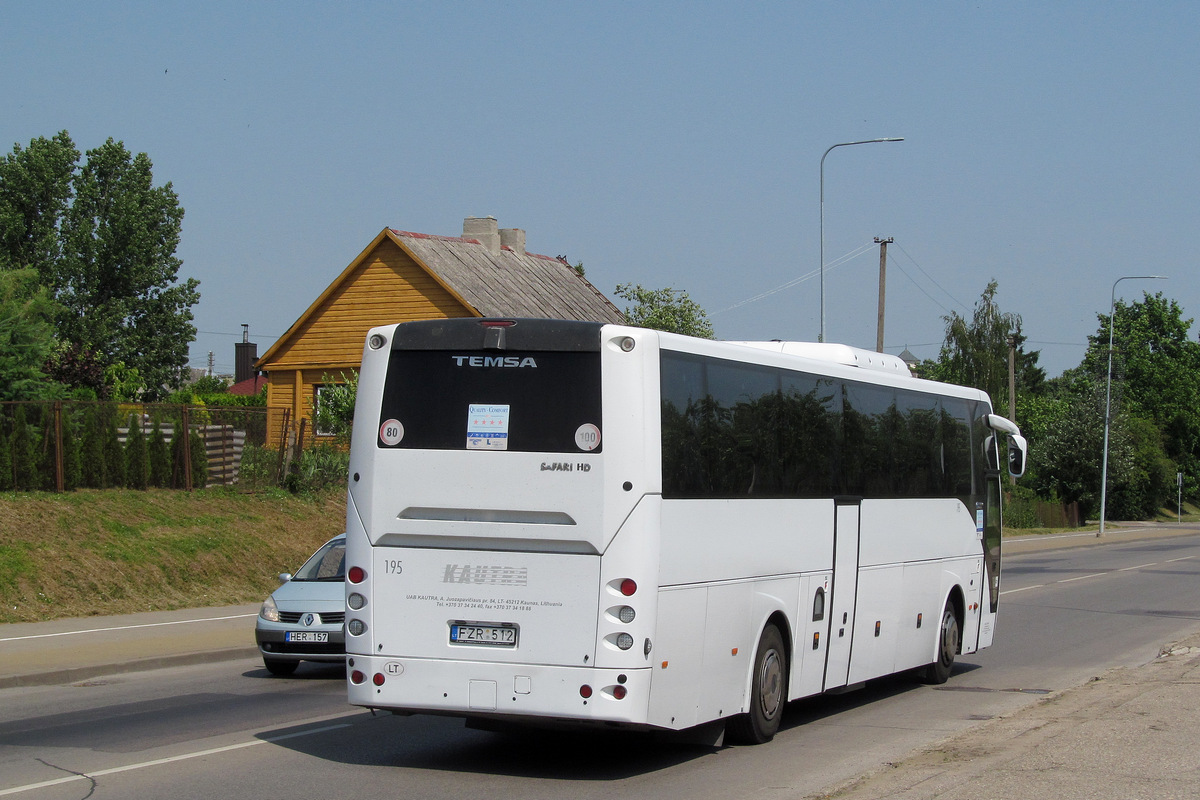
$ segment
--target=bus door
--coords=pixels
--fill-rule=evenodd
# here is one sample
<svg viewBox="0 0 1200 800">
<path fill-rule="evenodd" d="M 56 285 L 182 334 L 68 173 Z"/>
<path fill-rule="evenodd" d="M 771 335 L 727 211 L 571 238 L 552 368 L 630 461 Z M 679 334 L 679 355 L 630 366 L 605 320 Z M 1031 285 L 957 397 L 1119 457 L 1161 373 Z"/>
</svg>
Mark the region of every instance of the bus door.
<svg viewBox="0 0 1200 800">
<path fill-rule="evenodd" d="M 983 541 L 985 578 L 982 595 L 980 626 L 977 645 L 981 648 L 990 646 L 993 640 L 1000 588 L 1002 522 L 1000 472 L 994 471 L 988 473 L 986 487 L 986 503 L 982 510 L 981 537 Z"/>
<path fill-rule="evenodd" d="M 859 543 L 861 508 L 861 497 L 840 497 L 835 499 L 834 561 L 830 606 L 830 627 L 826 635 L 828 643 L 823 691 L 846 685 L 850 666 L 854 624 L 859 556 Z"/>
</svg>

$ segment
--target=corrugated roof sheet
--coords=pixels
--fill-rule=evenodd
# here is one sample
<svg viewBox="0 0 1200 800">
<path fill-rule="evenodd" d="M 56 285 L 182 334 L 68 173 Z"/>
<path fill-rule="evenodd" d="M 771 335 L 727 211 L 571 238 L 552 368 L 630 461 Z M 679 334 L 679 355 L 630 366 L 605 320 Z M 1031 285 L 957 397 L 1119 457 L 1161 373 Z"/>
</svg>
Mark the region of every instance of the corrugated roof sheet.
<svg viewBox="0 0 1200 800">
<path fill-rule="evenodd" d="M 542 317 L 571 320 L 624 323 L 623 313 L 572 267 L 563 260 L 533 253 L 521 253 L 503 246 L 498 253 L 493 253 L 477 240 L 458 237 L 442 237 L 390 229 L 422 263 L 484 316 Z"/>
</svg>

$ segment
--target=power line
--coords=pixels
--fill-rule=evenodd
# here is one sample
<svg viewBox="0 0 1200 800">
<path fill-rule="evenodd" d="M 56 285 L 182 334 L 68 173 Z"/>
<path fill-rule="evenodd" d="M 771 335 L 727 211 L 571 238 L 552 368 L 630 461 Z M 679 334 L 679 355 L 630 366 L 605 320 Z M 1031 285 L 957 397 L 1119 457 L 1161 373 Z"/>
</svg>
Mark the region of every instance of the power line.
<svg viewBox="0 0 1200 800">
<path fill-rule="evenodd" d="M 738 302 L 726 308 L 713 312 L 712 315 L 724 313 L 760 300 L 779 292 L 797 285 L 819 275 L 821 269 L 816 269 L 777 287 Z M 836 259 L 825 266 L 827 272 L 857 257 L 873 247 L 873 243 L 866 243 L 858 248 Z"/>
<path fill-rule="evenodd" d="M 970 311 L 970 307 L 959 300 L 951 294 L 926 272 L 922 266 L 905 250 L 901 244 L 896 244 L 901 251 L 920 271 L 923 275 L 941 291 L 954 302 L 966 311 Z M 939 307 L 942 304 L 938 303 Z M 911 276 L 908 277 L 912 280 Z"/>
</svg>

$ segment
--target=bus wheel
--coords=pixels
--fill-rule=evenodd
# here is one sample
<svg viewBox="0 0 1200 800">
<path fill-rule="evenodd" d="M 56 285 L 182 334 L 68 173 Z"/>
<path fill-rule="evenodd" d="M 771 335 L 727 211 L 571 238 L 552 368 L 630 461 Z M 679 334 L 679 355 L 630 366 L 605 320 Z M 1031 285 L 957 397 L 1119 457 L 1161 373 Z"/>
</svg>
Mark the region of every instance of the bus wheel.
<svg viewBox="0 0 1200 800">
<path fill-rule="evenodd" d="M 957 617 L 951 602 L 947 601 L 940 627 L 937 659 L 926 667 L 923 676 L 925 682 L 932 684 L 944 684 L 949 678 L 955 657 L 959 649 L 961 634 Z"/>
<path fill-rule="evenodd" d="M 741 743 L 758 744 L 770 741 L 779 729 L 786 700 L 787 666 L 787 655 L 782 635 L 775 625 L 768 625 L 762 633 L 755 657 L 749 712 L 731 719 L 728 725 L 727 732 L 732 741 Z"/>
</svg>

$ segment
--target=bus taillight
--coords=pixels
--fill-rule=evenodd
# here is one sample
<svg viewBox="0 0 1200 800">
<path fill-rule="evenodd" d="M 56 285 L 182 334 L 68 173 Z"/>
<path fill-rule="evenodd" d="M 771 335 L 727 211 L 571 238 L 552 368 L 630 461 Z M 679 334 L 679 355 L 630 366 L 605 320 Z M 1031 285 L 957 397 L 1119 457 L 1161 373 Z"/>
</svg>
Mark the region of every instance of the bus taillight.
<svg viewBox="0 0 1200 800">
<path fill-rule="evenodd" d="M 637 585 L 635 581 L 629 578 L 620 581 L 619 590 L 626 597 L 634 595 L 637 589 Z"/>
<path fill-rule="evenodd" d="M 357 584 L 365 580 L 366 572 L 361 567 L 355 566 L 351 566 L 347 572 L 347 579 L 352 583 Z"/>
</svg>

